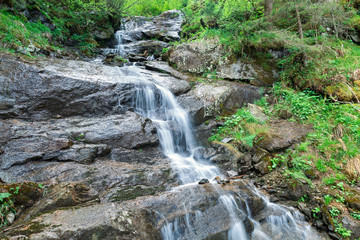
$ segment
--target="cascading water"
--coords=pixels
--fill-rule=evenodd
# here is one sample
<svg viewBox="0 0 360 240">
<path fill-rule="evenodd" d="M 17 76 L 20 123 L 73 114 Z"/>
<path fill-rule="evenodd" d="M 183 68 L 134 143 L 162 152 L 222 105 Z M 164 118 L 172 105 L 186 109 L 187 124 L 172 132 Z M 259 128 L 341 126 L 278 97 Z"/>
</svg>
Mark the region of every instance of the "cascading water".
<svg viewBox="0 0 360 240">
<path fill-rule="evenodd" d="M 145 117 L 150 118 L 156 126 L 162 151 L 169 158 L 174 169 L 177 172 L 179 179 L 183 185 L 174 190 L 181 191 L 181 188 L 187 185 L 196 184 L 201 178 L 213 179 L 217 176 L 221 176 L 220 170 L 216 167 L 203 160 L 198 157 L 194 158 L 197 147 L 193 132 L 192 126 L 186 111 L 180 107 L 174 95 L 167 89 L 147 80 L 143 75 L 139 74 L 136 76 L 142 78 L 139 84 L 135 87 L 132 96 L 132 106 L 134 111 Z M 249 205 L 246 200 L 239 195 L 223 188 L 218 183 L 213 183 L 208 186 L 208 191 L 213 193 L 220 208 L 228 212 L 229 225 L 227 233 L 216 239 L 243 240 L 277 239 L 280 237 L 286 239 L 304 239 L 308 240 L 321 239 L 302 218 L 298 212 L 269 202 L 265 196 L 260 193 L 252 184 L 247 187 L 252 193 L 260 198 L 265 203 L 266 207 L 271 214 L 261 219 L 257 219 L 253 218 Z M 204 235 L 199 236 L 197 230 L 205 220 L 203 212 L 197 209 L 191 209 L 192 204 L 191 201 L 184 198 L 183 207 L 186 213 L 180 217 L 173 217 L 168 221 L 165 216 L 159 213 L 165 221 L 161 226 L 161 230 L 162 238 L 166 240 L 185 239 L 202 239 L 208 236 Z M 121 36 L 118 36 L 119 44 L 121 46 Z M 127 68 L 138 69 L 134 65 Z M 250 230 L 245 229 L 245 221 L 248 229 L 250 224 Z M 190 192 L 196 196 L 197 192 Z"/>
<path fill-rule="evenodd" d="M 194 154 L 196 147 L 191 125 L 188 115 L 185 110 L 180 107 L 175 97 L 169 90 L 145 80 L 136 87 L 133 99 L 133 107 L 136 112 L 152 120 L 157 126 L 159 139 L 163 153 L 170 159 L 173 166 L 177 172 L 180 180 L 183 184 L 188 184 L 196 182 L 203 178 L 212 179 L 217 176 L 221 176 L 219 169 L 203 160 L 194 160 Z M 310 226 L 300 218 L 300 215 L 285 208 L 270 202 L 251 185 L 248 187 L 266 203 L 267 208 L 277 214 L 268 216 L 264 221 L 265 225 L 256 220 L 251 218 L 251 211 L 246 203 L 245 209 L 239 207 L 233 194 L 222 189 L 216 184 L 212 184 L 213 191 L 218 193 L 218 203 L 224 205 L 229 214 L 232 225 L 227 234 L 228 240 L 265 239 L 273 239 L 275 234 L 281 232 L 283 236 L 288 236 L 288 239 L 294 239 L 290 236 L 297 236 L 297 239 L 317 239 L 316 235 L 310 230 Z M 164 240 L 181 239 L 190 239 L 185 236 L 194 236 L 191 232 L 195 224 L 188 219 L 200 219 L 199 216 L 195 218 L 188 213 L 182 218 L 175 218 L 174 222 L 169 222 L 162 227 L 161 231 Z M 239 217 L 239 213 L 246 213 L 248 217 L 254 225 L 254 231 L 250 234 L 246 232 L 242 219 Z"/>
<path fill-rule="evenodd" d="M 216 167 L 203 162 L 196 161 L 193 156 L 195 148 L 195 141 L 192 133 L 192 129 L 188 115 L 178 104 L 173 94 L 168 90 L 160 86 L 150 83 L 145 84 L 143 83 L 136 88 L 136 95 L 134 93 L 133 106 L 136 112 L 152 120 L 156 125 L 158 130 L 158 134 L 162 150 L 165 155 L 172 160 L 172 164 L 178 173 L 180 181 L 184 184 L 196 182 L 202 178 L 212 179 L 220 174 L 219 170 Z"/>
<path fill-rule="evenodd" d="M 119 30 L 115 33 L 115 37 L 117 42 L 116 46 L 113 48 L 108 48 L 104 49 L 104 53 L 105 55 L 109 53 L 114 53 L 120 56 L 125 56 L 126 54 L 125 47 L 124 47 L 126 42 L 125 41 L 123 38 L 123 36 L 126 32 L 123 21 L 120 26 L 121 26 L 120 30 Z"/>
</svg>

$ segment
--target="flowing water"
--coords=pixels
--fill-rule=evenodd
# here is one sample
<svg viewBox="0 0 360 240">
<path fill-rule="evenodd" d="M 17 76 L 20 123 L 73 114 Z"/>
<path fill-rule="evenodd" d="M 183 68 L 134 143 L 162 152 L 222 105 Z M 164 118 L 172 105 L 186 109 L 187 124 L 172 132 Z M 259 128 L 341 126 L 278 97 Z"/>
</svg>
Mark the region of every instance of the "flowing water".
<svg viewBox="0 0 360 240">
<path fill-rule="evenodd" d="M 150 82 L 145 77 L 134 89 L 132 100 L 134 111 L 152 120 L 156 126 L 162 151 L 171 161 L 172 167 L 177 173 L 179 179 L 183 185 L 196 183 L 201 179 L 206 178 L 210 180 L 222 175 L 219 169 L 204 159 L 194 158 L 197 148 L 190 119 L 187 113 L 178 103 L 175 97 L 168 89 Z M 226 190 L 217 183 L 213 182 L 209 184 L 210 192 L 215 193 L 217 204 L 227 211 L 229 221 L 226 233 L 214 239 L 245 240 L 250 239 L 254 240 L 267 239 L 321 239 L 305 220 L 298 211 L 272 203 L 252 185 L 248 183 L 247 190 L 260 199 L 265 205 L 267 216 L 253 216 L 251 209 L 245 197 L 238 193 Z M 199 226 L 204 224 L 204 214 L 200 209 L 192 209 L 191 199 L 184 196 L 182 208 L 186 214 L 176 217 L 172 217 L 171 221 L 162 215 L 165 220 L 161 228 L 162 238 L 166 240 L 185 239 L 202 239 L 206 237 L 198 235 Z M 117 49 L 121 53 L 121 35 Z M 136 67 L 130 67 L 136 72 Z M 195 191 L 190 194 L 197 194 Z M 182 191 L 177 189 L 174 191 Z"/>
<path fill-rule="evenodd" d="M 169 90 L 147 81 L 145 80 L 137 86 L 133 99 L 134 111 L 152 120 L 157 127 L 159 139 L 163 153 L 170 159 L 173 167 L 178 174 L 180 180 L 183 184 L 187 184 L 196 182 L 203 178 L 213 179 L 217 176 L 221 176 L 220 170 L 215 166 L 208 163 L 204 160 L 195 160 L 194 155 L 197 148 L 190 120 L 188 115 L 185 110 L 181 108 L 173 94 Z M 270 202 L 265 195 L 261 194 L 253 185 L 249 184 L 248 188 L 265 202 L 266 208 L 273 214 L 265 217 L 260 224 L 259 220 L 253 219 L 249 206 L 245 202 L 245 206 L 239 206 L 236 195 L 221 188 L 217 183 L 213 183 L 213 191 L 218 192 L 218 203 L 224 205 L 231 221 L 231 226 L 228 231 L 227 236 L 228 240 L 265 239 L 275 239 L 275 236 L 281 235 L 284 239 L 317 239 L 316 233 L 310 227 L 300 213 L 294 209 L 286 208 Z M 202 219 L 199 215 L 194 217 L 189 213 L 164 225 L 161 230 L 164 240 L 181 239 L 193 239 L 188 237 L 197 235 L 191 234 L 191 230 L 195 228 L 195 223 L 196 219 Z M 252 233 L 246 232 L 243 222 L 245 214 L 248 217 L 254 226 Z M 187 202 L 185 198 L 183 203 L 191 207 L 191 202 Z M 197 213 L 201 216 L 201 211 Z"/>
</svg>

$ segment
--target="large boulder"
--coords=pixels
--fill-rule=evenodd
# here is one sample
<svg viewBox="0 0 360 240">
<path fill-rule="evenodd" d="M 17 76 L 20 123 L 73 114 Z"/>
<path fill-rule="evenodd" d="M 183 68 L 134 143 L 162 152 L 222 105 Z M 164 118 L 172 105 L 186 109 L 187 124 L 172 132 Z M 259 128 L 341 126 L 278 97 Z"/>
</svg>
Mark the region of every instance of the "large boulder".
<svg viewBox="0 0 360 240">
<path fill-rule="evenodd" d="M 128 112 L 123 115 L 116 115 L 100 118 L 87 118 L 77 117 L 47 121 L 29 122 L 18 120 L 2 120 L 1 124 L 8 134 L 3 137 L 0 146 L 0 179 L 4 182 L 32 181 L 39 182 L 49 181 L 53 183 L 68 181 L 81 181 L 86 182 L 98 189 L 104 189 L 110 185 L 114 186 L 118 183 L 157 185 L 161 182 L 170 184 L 175 181 L 168 160 L 163 157 L 158 148 L 158 139 L 156 129 L 150 120 L 132 112 Z M 148 164 L 149 168 L 142 168 Z M 113 172 L 113 168 L 118 169 Z"/>
<path fill-rule="evenodd" d="M 8 130 L 12 135 L 5 140 L 7 141 L 0 145 L 2 152 L 0 155 L 0 169 L 7 170 L 15 165 L 21 165 L 33 161 L 72 161 L 85 164 L 91 163 L 98 157 L 106 155 L 110 153 L 110 147 L 121 147 L 131 149 L 158 145 L 158 139 L 155 127 L 149 119 L 145 119 L 136 113 L 128 112 L 124 115 L 116 115 L 103 118 L 95 118 L 89 119 L 79 118 L 61 119 L 53 121 L 51 125 L 48 121 L 30 123 L 25 121 L 13 120 L 3 121 L 3 125 L 7 126 Z"/>
<path fill-rule="evenodd" d="M 301 142 L 307 134 L 311 131 L 311 127 L 307 125 L 300 125 L 296 123 L 290 122 L 283 120 L 275 120 L 270 123 L 270 130 L 266 132 L 259 133 L 254 139 L 253 144 L 255 148 L 261 148 L 268 151 L 272 153 L 280 151 L 290 147 L 292 145 Z"/>
<path fill-rule="evenodd" d="M 212 40 L 213 41 L 205 41 L 188 43 L 177 46 L 169 52 L 168 62 L 177 67 L 180 71 L 187 72 L 199 75 L 210 72 L 215 72 L 217 77 L 232 80 L 239 80 L 249 82 L 257 86 L 271 86 L 272 84 L 278 77 L 275 65 L 271 64 L 265 68 L 263 63 L 258 59 L 239 59 L 233 54 L 232 54 L 216 41 Z"/>
<path fill-rule="evenodd" d="M 197 84 L 189 93 L 179 96 L 179 102 L 183 108 L 185 108 L 190 114 L 193 119 L 195 126 L 209 119 L 217 116 L 226 111 L 233 112 L 247 103 L 252 103 L 261 97 L 259 88 L 250 85 L 233 82 L 221 81 L 217 81 L 215 82 L 205 82 Z"/>
<path fill-rule="evenodd" d="M 215 70 L 219 62 L 226 53 L 226 51 L 216 42 L 192 42 L 192 43 L 180 45 L 171 50 L 170 54 L 169 59 L 170 64 L 175 65 L 178 70 L 195 74 L 201 74 L 205 72 L 209 72 Z"/>
</svg>

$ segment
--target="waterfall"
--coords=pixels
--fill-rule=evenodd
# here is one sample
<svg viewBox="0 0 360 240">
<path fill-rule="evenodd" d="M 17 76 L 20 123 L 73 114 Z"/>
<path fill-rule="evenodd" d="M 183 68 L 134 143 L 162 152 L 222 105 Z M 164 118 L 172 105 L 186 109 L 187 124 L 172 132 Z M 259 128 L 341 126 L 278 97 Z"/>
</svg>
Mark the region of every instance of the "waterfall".
<svg viewBox="0 0 360 240">
<path fill-rule="evenodd" d="M 188 115 L 184 109 L 182 109 L 176 100 L 174 95 L 168 90 L 162 87 L 152 83 L 143 83 L 136 88 L 136 92 L 132 101 L 135 112 L 152 120 L 157 127 L 161 147 L 163 152 L 171 161 L 179 176 L 180 181 L 184 184 L 196 182 L 203 178 L 213 179 L 221 174 L 218 168 L 209 164 L 204 161 L 197 161 L 193 158 L 196 147 L 192 127 Z"/>
<path fill-rule="evenodd" d="M 171 165 L 178 175 L 179 180 L 183 184 L 180 188 L 187 184 L 195 184 L 204 177 L 211 181 L 217 176 L 223 177 L 219 169 L 205 160 L 198 157 L 194 157 L 197 147 L 193 132 L 193 128 L 187 112 L 178 104 L 175 96 L 167 89 L 150 81 L 140 73 L 136 76 L 142 79 L 134 88 L 132 96 L 132 107 L 134 111 L 143 116 L 152 120 L 157 128 L 158 135 L 162 151 L 167 158 L 171 160 Z M 321 239 L 311 229 L 298 212 L 269 202 L 267 198 L 260 193 L 253 185 L 249 185 L 248 189 L 261 198 L 269 212 L 277 214 L 271 214 L 260 221 L 253 218 L 250 208 L 246 200 L 242 199 L 238 201 L 241 197 L 230 191 L 223 189 L 218 183 L 213 183 L 208 187 L 217 195 L 217 203 L 223 210 L 228 212 L 229 224 L 229 230 L 219 239 L 238 240 L 256 240 L 279 239 L 280 236 L 286 239 L 299 239 L 310 240 Z M 187 202 L 184 197 L 184 209 L 189 211 L 181 217 L 173 217 L 171 221 L 164 216 L 165 220 L 161 228 L 162 238 L 166 240 L 189 239 L 202 239 L 207 236 L 198 236 L 196 230 L 196 226 L 201 225 L 204 218 L 202 212 L 197 209 L 191 209 L 191 202 Z M 121 54 L 122 47 L 121 29 L 116 35 L 119 43 L 116 48 L 117 53 Z M 253 226 L 251 230 L 246 230 L 245 224 Z M 128 66 L 136 72 L 137 66 Z M 239 205 L 240 201 L 244 203 L 244 207 Z"/>
<path fill-rule="evenodd" d="M 217 176 L 221 176 L 219 169 L 203 160 L 195 160 L 194 153 L 197 147 L 195 139 L 193 135 L 193 129 L 188 115 L 186 111 L 180 107 L 175 97 L 168 89 L 150 82 L 144 78 L 140 85 L 138 84 L 133 95 L 132 104 L 135 111 L 145 117 L 151 119 L 157 128 L 162 151 L 171 161 L 172 167 L 177 173 L 180 181 L 184 184 L 188 184 L 195 183 L 203 178 L 212 179 Z M 299 237 L 295 239 L 317 239 L 310 227 L 304 220 L 298 212 L 272 203 L 253 186 L 249 184 L 249 189 L 263 200 L 270 211 L 276 213 L 276 215 L 270 215 L 261 223 L 252 218 L 248 203 L 243 209 L 239 206 L 233 194 L 220 188 L 215 182 L 212 186 L 213 191 L 218 193 L 219 198 L 218 203 L 223 205 L 228 212 L 232 225 L 227 234 L 227 239 L 232 240 L 263 239 L 273 239 L 273 236 L 280 232 L 291 239 L 292 236 Z M 192 216 L 188 212 L 183 218 L 178 218 L 164 225 L 161 230 L 163 239 L 167 240 L 184 239 L 190 239 L 183 236 L 197 236 L 191 232 L 195 225 L 189 219 L 201 218 Z M 254 226 L 252 234 L 246 232 L 243 222 L 243 218 L 239 218 L 239 214 L 246 214 Z"/>
<path fill-rule="evenodd" d="M 126 56 L 125 46 L 126 42 L 123 37 L 126 34 L 125 25 L 122 19 L 120 27 L 121 26 L 120 30 L 117 31 L 114 36 L 115 36 L 117 43 L 115 47 L 113 48 L 109 48 L 103 49 L 105 55 L 111 53 L 118 54 L 116 55 L 122 56 Z"/>
</svg>

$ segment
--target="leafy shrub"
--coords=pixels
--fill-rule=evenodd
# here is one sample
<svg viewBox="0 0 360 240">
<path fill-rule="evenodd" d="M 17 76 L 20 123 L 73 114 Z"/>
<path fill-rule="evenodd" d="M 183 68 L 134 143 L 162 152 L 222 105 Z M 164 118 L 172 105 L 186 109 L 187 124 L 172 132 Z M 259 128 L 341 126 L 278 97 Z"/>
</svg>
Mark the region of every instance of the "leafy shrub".
<svg viewBox="0 0 360 240">
<path fill-rule="evenodd" d="M 0 193 L 0 227 L 6 226 L 8 224 L 8 220 L 7 217 L 10 213 L 14 213 L 12 214 L 16 215 L 16 209 L 14 205 L 14 201 L 13 198 L 14 194 L 18 194 L 19 190 L 19 187 L 15 188 L 17 189 L 11 189 L 9 190 L 13 193 L 7 192 Z"/>
</svg>

